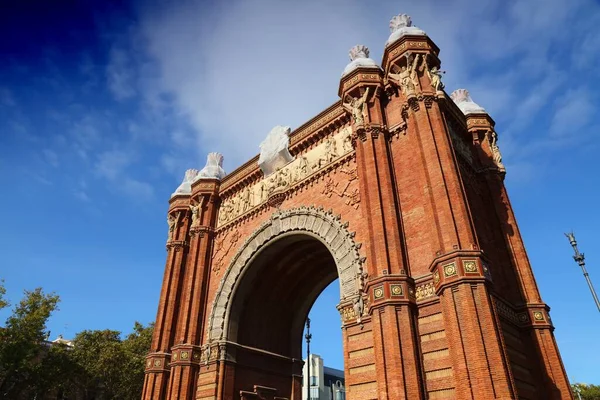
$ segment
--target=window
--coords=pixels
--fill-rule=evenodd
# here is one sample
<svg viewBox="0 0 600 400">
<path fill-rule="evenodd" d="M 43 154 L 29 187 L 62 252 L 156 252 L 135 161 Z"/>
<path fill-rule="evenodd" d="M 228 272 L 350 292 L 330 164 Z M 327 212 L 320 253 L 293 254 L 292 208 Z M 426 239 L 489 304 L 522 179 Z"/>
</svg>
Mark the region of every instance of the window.
<svg viewBox="0 0 600 400">
<path fill-rule="evenodd" d="M 316 400 L 320 399 L 319 391 L 319 387 L 311 387 L 310 390 L 310 400 Z"/>
<path fill-rule="evenodd" d="M 319 385 L 318 381 L 318 377 L 316 376 L 311 376 L 310 379 L 310 386 L 317 386 Z"/>
</svg>

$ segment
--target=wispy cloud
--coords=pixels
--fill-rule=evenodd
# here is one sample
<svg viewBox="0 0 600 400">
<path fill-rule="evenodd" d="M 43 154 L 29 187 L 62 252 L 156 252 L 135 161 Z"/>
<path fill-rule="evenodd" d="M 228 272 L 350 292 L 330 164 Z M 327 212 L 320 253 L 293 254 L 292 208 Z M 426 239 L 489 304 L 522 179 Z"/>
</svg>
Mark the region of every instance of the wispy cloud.
<svg viewBox="0 0 600 400">
<path fill-rule="evenodd" d="M 224 152 L 227 164 L 233 167 L 258 152 L 258 144 L 273 125 L 284 124 L 296 127 L 336 100 L 338 78 L 347 61 L 347 50 L 356 43 L 370 46 L 373 58 L 379 59 L 388 35 L 387 23 L 393 15 L 403 12 L 411 13 L 415 25 L 424 28 L 441 49 L 448 90 L 465 86 L 471 90 L 476 100 L 489 110 L 509 136 L 503 140 L 508 155 L 514 154 L 517 163 L 528 157 L 520 132 L 534 122 L 539 113 L 553 107 L 558 93 L 564 92 L 573 68 L 568 57 L 557 57 L 552 49 L 581 37 L 588 43 L 596 43 L 595 37 L 578 27 L 583 12 L 587 16 L 599 15 L 598 6 L 587 0 L 576 0 L 567 4 L 561 1 L 503 2 L 481 2 L 473 0 L 458 0 L 450 4 L 382 1 L 374 8 L 360 2 L 322 1 L 311 0 L 295 3 L 267 0 L 231 1 L 228 6 L 207 12 L 203 4 L 195 2 L 164 3 L 158 8 L 142 10 L 136 36 L 143 38 L 141 51 L 153 62 L 154 69 L 147 62 L 139 70 L 141 90 L 147 103 L 163 104 L 167 95 L 181 117 L 189 119 L 197 133 L 186 132 L 186 144 L 195 143 L 199 153 L 215 150 Z M 166 169 L 176 170 L 178 145 L 160 158 Z M 181 141 L 181 137 L 172 135 L 173 142 Z M 567 35 L 561 27 L 572 27 Z"/>
<path fill-rule="evenodd" d="M 57 167 L 59 166 L 59 158 L 58 154 L 54 151 L 50 149 L 43 149 L 42 152 L 45 159 L 47 163 L 56 168 Z"/>
<path fill-rule="evenodd" d="M 132 97 L 136 94 L 135 85 L 135 76 L 134 71 L 131 65 L 131 60 L 130 56 L 126 50 L 114 47 L 110 49 L 109 58 L 109 62 L 106 69 L 107 83 L 110 90 L 117 100 L 123 100 Z"/>
</svg>

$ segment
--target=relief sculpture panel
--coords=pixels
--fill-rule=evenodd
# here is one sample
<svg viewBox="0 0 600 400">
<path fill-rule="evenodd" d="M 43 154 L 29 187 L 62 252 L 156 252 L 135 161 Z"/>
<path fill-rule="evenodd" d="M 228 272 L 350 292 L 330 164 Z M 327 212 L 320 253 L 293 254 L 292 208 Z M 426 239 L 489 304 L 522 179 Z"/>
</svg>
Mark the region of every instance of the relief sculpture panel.
<svg viewBox="0 0 600 400">
<path fill-rule="evenodd" d="M 331 163 L 345 156 L 353 151 L 351 139 L 352 131 L 351 127 L 345 127 L 335 134 L 327 138 L 321 143 L 304 154 L 300 154 L 285 166 L 279 168 L 258 182 L 249 186 L 229 197 L 224 199 L 219 211 L 217 227 L 221 227 L 231 222 L 262 205 L 268 200 L 269 196 L 276 192 L 285 190 L 299 184 Z M 355 170 L 343 172 L 348 176 L 347 183 L 335 185 L 330 192 L 324 194 L 330 196 L 334 193 L 341 197 L 347 197 L 347 203 L 357 208 L 360 200 L 358 189 L 349 187 L 351 183 L 357 179 Z"/>
</svg>

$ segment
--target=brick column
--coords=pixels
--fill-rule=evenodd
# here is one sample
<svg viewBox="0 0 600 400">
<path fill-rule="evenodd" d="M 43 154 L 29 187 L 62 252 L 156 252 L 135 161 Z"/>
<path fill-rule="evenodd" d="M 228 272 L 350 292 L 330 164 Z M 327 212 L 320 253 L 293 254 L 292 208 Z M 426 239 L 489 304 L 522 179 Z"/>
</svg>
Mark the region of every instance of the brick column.
<svg viewBox="0 0 600 400">
<path fill-rule="evenodd" d="M 188 239 L 190 244 L 183 282 L 182 298 L 180 305 L 180 314 L 175 337 L 175 344 L 171 350 L 171 376 L 167 399 L 193 399 L 197 384 L 197 378 L 201 356 L 201 343 L 206 300 L 214 235 L 213 234 L 217 219 L 219 181 L 215 179 L 199 179 L 192 185 L 191 207 L 198 207 L 196 221 L 190 224 Z"/>
<path fill-rule="evenodd" d="M 340 85 L 340 96 L 344 102 L 348 97 L 359 98 L 366 96 L 367 102 L 362 114 L 363 121 L 353 118 L 354 140 L 361 197 L 365 207 L 363 216 L 367 221 L 369 240 L 367 263 L 368 279 L 363 289 L 369 296 L 373 349 L 376 354 L 385 356 L 375 358 L 376 393 L 379 399 L 424 399 L 424 389 L 422 385 L 421 362 L 417 345 L 415 298 L 409 298 L 409 293 L 414 293 L 414 282 L 410 277 L 405 257 L 404 242 L 389 150 L 387 125 L 383 106 L 384 96 L 381 70 L 359 68 L 342 78 Z M 353 391 L 352 387 L 369 389 L 371 383 L 352 379 L 352 375 L 347 375 L 346 383 L 350 390 L 349 395 L 353 398 L 373 395 Z"/>
<path fill-rule="evenodd" d="M 186 260 L 188 246 L 186 237 L 189 226 L 189 220 L 187 216 L 189 201 L 189 195 L 178 195 L 171 198 L 168 216 L 170 223 L 169 234 L 167 244 L 167 259 L 152 342 L 151 351 L 146 358 L 146 372 L 142 399 L 163 399 L 166 395 L 170 372 L 169 364 L 171 357 L 170 349 L 173 343 L 177 319 L 176 310 L 178 310 L 179 299 L 183 284 L 182 275 Z"/>
<path fill-rule="evenodd" d="M 486 113 L 467 115 L 467 125 L 476 143 L 486 182 L 490 191 L 493 195 L 493 211 L 500 222 L 500 227 L 509 258 L 510 268 L 514 269 L 522 303 L 512 305 L 527 312 L 530 323 L 527 324 L 528 333 L 535 348 L 534 353 L 537 359 L 538 369 L 537 373 L 545 382 L 544 387 L 537 388 L 547 399 L 569 399 L 573 398 L 568 380 L 553 333 L 553 327 L 548 313 L 550 308 L 542 301 L 516 220 L 504 183 L 505 169 L 498 157 L 499 148 L 492 148 L 492 140 L 497 140 L 497 135 L 494 130 L 494 122 Z"/>
</svg>

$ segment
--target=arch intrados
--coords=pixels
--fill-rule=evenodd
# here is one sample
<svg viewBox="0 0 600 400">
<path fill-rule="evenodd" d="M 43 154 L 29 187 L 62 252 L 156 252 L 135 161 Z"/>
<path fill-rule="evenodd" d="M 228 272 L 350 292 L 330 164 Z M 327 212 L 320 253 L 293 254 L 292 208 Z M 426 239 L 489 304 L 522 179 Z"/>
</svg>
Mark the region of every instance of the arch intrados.
<svg viewBox="0 0 600 400">
<path fill-rule="evenodd" d="M 284 211 L 278 211 L 272 214 L 270 218 L 252 233 L 235 254 L 220 283 L 213 305 L 208 326 L 208 335 L 209 341 L 220 340 L 229 340 L 232 301 L 233 295 L 240 286 L 243 276 L 247 273 L 248 267 L 263 252 L 276 242 L 292 235 L 307 235 L 320 242 L 328 249 L 335 263 L 340 281 L 340 293 L 341 301 L 355 298 L 359 295 L 360 286 L 357 281 L 362 271 L 362 260 L 359 253 L 360 244 L 354 242 L 354 232 L 348 231 L 348 223 L 342 223 L 339 215 L 335 216 L 331 210 L 325 212 L 322 208 L 308 207 L 302 207 Z"/>
<path fill-rule="evenodd" d="M 297 260 L 288 265 L 296 271 L 300 272 L 299 268 L 306 263 L 312 265 L 312 271 L 318 271 L 313 268 L 328 267 L 323 270 L 319 269 L 320 276 L 307 279 L 312 282 L 306 291 L 301 284 L 306 282 L 306 275 L 298 287 L 289 287 L 290 277 L 283 281 L 279 281 L 278 285 L 288 286 L 290 291 L 301 291 L 301 300 L 292 311 L 294 315 L 290 333 L 290 338 L 293 344 L 299 330 L 300 337 L 308 313 L 320 293 L 332 282 L 339 277 L 336 263 L 330 249 L 322 239 L 311 233 L 300 230 L 285 233 L 270 240 L 248 261 L 233 289 L 227 312 L 228 317 L 224 329 L 227 334 L 227 340 L 238 342 L 238 330 L 242 321 L 242 314 L 250 296 L 257 294 L 257 290 L 254 284 L 256 277 L 275 273 L 269 268 L 279 263 L 287 264 L 277 257 L 284 252 L 289 251 L 289 247 L 298 244 L 308 245 L 310 251 L 318 249 L 322 255 L 315 255 L 311 254 L 304 260 Z M 277 279 L 272 275 L 266 278 L 270 282 Z M 287 253 L 284 260 L 289 261 Z M 322 260 L 323 255 L 329 259 Z M 314 262 L 320 259 L 323 262 Z M 298 283 L 297 279 L 294 283 Z"/>
</svg>

